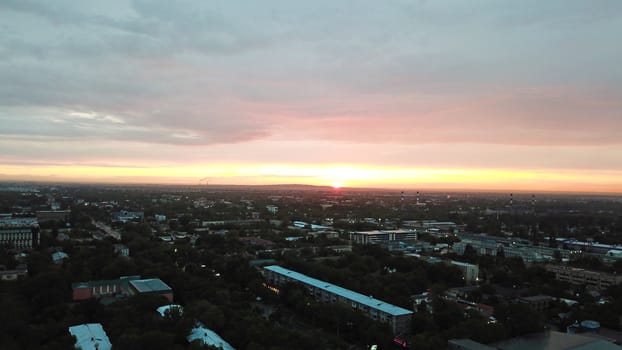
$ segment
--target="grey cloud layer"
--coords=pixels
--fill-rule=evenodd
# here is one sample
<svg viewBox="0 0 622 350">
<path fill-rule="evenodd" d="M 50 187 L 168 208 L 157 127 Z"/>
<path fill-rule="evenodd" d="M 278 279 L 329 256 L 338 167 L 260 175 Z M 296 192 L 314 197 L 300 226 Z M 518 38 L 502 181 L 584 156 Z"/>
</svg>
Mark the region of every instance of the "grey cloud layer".
<svg viewBox="0 0 622 350">
<path fill-rule="evenodd" d="M 622 47 L 617 43 L 622 26 L 622 1 L 523 1 L 509 4 L 505 1 L 377 1 L 326 2 L 261 1 L 238 3 L 227 1 L 114 1 L 96 2 L 4 0 L 0 5 L 0 135 L 25 140 L 32 138 L 106 140 L 193 145 L 237 143 L 267 138 L 304 138 L 360 142 L 468 142 L 520 144 L 619 144 L 622 139 Z"/>
</svg>

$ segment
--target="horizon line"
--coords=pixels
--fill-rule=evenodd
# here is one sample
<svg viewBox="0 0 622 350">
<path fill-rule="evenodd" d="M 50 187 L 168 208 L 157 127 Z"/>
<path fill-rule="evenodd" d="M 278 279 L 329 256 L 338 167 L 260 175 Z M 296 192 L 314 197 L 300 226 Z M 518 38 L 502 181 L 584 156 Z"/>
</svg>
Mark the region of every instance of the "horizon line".
<svg viewBox="0 0 622 350">
<path fill-rule="evenodd" d="M 299 183 L 259 184 L 200 184 L 178 183 L 152 182 L 112 182 L 93 180 L 95 181 L 59 180 L 55 181 L 35 180 L 20 180 L 0 179 L 0 184 L 45 185 L 92 185 L 126 187 L 187 187 L 191 188 L 228 187 L 242 188 L 247 187 L 263 188 L 274 187 L 301 187 L 300 190 L 305 190 L 304 187 L 308 190 L 315 189 L 326 189 L 334 192 L 351 191 L 373 191 L 398 192 L 408 191 L 441 193 L 439 192 L 451 193 L 496 194 L 505 193 L 555 195 L 587 195 L 610 196 L 614 197 L 618 196 L 622 196 L 622 191 L 618 192 L 590 191 L 554 190 L 537 190 L 501 188 L 497 189 L 466 188 L 418 187 L 406 186 L 402 188 L 392 187 L 369 187 L 359 186 L 355 187 L 345 186 L 337 188 L 329 185 L 319 185 Z"/>
</svg>

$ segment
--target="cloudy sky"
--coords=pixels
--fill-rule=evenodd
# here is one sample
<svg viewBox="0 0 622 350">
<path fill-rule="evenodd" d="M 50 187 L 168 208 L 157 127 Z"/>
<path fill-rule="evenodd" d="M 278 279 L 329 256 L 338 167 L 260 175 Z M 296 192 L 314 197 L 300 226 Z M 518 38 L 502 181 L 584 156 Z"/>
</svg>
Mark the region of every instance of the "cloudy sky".
<svg viewBox="0 0 622 350">
<path fill-rule="evenodd" d="M 408 188 L 444 188 L 554 190 L 622 192 L 622 1 L 525 0 L 517 2 L 484 0 L 454 1 L 239 1 L 59 1 L 1 0 L 0 11 L 0 179 L 198 183 L 202 177 L 215 184 L 307 183 L 311 184 Z"/>
</svg>

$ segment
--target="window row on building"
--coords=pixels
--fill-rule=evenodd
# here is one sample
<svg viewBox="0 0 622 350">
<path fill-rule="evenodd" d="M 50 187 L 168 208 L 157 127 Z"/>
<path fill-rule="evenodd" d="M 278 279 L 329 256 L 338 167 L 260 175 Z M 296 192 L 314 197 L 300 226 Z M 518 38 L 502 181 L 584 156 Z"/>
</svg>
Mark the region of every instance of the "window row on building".
<svg viewBox="0 0 622 350">
<path fill-rule="evenodd" d="M 301 284 L 316 300 L 326 303 L 332 303 L 339 302 L 348 305 L 364 314 L 371 319 L 382 322 L 389 323 L 392 329 L 395 334 L 406 334 L 410 332 L 410 326 L 413 312 L 411 311 L 359 293 L 334 285 L 276 265 L 272 265 L 264 267 L 264 274 L 269 284 L 273 286 L 280 286 L 284 284 L 292 282 Z"/>
<path fill-rule="evenodd" d="M 412 241 L 417 240 L 417 230 L 376 230 L 374 231 L 363 231 L 355 232 L 351 233 L 351 239 L 353 243 L 362 244 L 375 244 L 386 243 L 394 241 Z"/>
<path fill-rule="evenodd" d="M 600 289 L 605 289 L 612 285 L 614 285 L 622 283 L 622 275 L 616 275 L 607 273 L 576 268 L 558 265 L 547 265 L 546 270 L 554 273 L 557 280 L 567 282 L 572 284 L 581 285 L 585 284 L 594 286 Z"/>
</svg>

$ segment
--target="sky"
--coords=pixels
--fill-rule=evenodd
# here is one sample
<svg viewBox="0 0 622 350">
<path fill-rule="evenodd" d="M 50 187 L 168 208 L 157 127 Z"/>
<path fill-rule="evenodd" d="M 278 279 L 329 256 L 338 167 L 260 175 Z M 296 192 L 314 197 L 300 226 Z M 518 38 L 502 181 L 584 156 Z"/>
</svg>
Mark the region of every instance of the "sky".
<svg viewBox="0 0 622 350">
<path fill-rule="evenodd" d="M 393 188 L 601 192 L 622 193 L 622 1 L 527 0 L 351 1 L 318 0 L 314 1 L 171 1 L 165 0 L 53 1 L 1 0 L 0 11 L 0 180 L 213 184 L 299 184 Z"/>
</svg>

